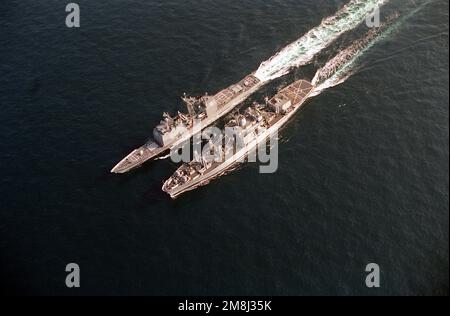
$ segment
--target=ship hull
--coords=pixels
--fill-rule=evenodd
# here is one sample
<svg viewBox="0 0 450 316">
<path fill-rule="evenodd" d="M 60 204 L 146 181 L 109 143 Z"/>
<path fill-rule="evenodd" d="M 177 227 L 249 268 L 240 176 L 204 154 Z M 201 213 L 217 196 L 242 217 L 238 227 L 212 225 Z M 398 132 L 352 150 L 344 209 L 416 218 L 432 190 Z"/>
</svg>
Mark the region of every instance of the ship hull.
<svg viewBox="0 0 450 316">
<path fill-rule="evenodd" d="M 195 135 L 219 119 L 227 114 L 237 106 L 248 98 L 252 94 L 262 87 L 265 83 L 259 82 L 253 87 L 229 101 L 214 117 L 208 117 L 201 121 L 201 124 L 194 124 L 194 127 L 187 133 L 175 141 L 163 147 L 159 146 L 155 141 L 149 140 L 150 144 L 158 146 L 151 151 L 146 151 L 146 145 L 134 150 L 114 167 L 111 171 L 113 173 L 125 173 L 137 168 L 148 161 L 156 158 L 165 152 L 173 149 L 190 140 Z M 144 154 L 140 156 L 137 160 L 130 163 L 130 158 L 137 158 L 136 153 L 142 150 L 144 148 Z"/>
<path fill-rule="evenodd" d="M 169 194 L 172 199 L 175 199 L 182 194 L 195 189 L 201 186 L 208 184 L 210 180 L 214 179 L 224 173 L 236 163 L 243 161 L 247 157 L 248 153 L 256 149 L 259 144 L 266 141 L 271 136 L 285 125 L 294 115 L 298 110 L 302 108 L 308 98 L 309 94 L 304 99 L 296 105 L 294 106 L 293 110 L 284 116 L 272 126 L 258 136 L 224 162 L 220 164 L 198 178 L 176 188 L 172 190 L 165 190 L 164 185 L 162 190 Z"/>
</svg>

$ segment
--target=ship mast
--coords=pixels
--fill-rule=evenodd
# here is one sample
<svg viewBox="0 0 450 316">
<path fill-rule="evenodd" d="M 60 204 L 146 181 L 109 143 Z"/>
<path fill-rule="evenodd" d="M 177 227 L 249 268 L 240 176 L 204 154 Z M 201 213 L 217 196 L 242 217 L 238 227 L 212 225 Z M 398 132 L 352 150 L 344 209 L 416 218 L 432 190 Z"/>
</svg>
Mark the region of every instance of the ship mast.
<svg viewBox="0 0 450 316">
<path fill-rule="evenodd" d="M 197 101 L 197 99 L 193 97 L 188 97 L 186 93 L 184 93 L 182 98 L 181 99 L 185 102 L 189 115 L 194 116 L 195 114 L 194 106 Z"/>
</svg>

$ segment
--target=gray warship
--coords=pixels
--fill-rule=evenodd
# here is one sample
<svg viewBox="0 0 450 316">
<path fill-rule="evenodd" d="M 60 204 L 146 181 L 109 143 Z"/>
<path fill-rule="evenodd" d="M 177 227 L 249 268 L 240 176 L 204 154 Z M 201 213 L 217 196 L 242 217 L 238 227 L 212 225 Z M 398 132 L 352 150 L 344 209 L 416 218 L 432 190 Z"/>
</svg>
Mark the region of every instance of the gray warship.
<svg viewBox="0 0 450 316">
<path fill-rule="evenodd" d="M 274 132 L 279 130 L 302 106 L 313 89 L 313 85 L 309 82 L 305 80 L 299 80 L 281 90 L 272 98 L 264 104 L 255 103 L 254 105 L 246 109 L 243 114 L 239 113 L 225 125 L 228 127 L 239 127 L 240 133 L 240 137 L 245 145 L 233 152 L 226 152 L 230 149 L 223 145 L 220 153 L 222 159 L 208 160 L 203 157 L 197 157 L 190 162 L 182 165 L 163 185 L 162 190 L 171 196 L 173 199 L 186 192 L 207 184 L 214 178 L 224 173 L 237 162 L 244 158 L 261 143 L 266 141 Z"/>
<path fill-rule="evenodd" d="M 144 145 L 134 150 L 116 165 L 111 171 L 113 173 L 125 173 L 141 165 L 147 161 L 156 158 L 165 152 L 178 146 L 188 140 L 194 135 L 228 113 L 235 107 L 246 99 L 261 87 L 264 83 L 256 77 L 252 73 L 236 84 L 232 85 L 212 96 L 205 95 L 201 97 L 192 97 L 185 95 L 182 98 L 187 107 L 188 114 L 178 112 L 177 116 L 171 116 L 167 113 L 163 113 L 163 120 L 153 129 L 153 137 L 147 141 Z"/>
</svg>

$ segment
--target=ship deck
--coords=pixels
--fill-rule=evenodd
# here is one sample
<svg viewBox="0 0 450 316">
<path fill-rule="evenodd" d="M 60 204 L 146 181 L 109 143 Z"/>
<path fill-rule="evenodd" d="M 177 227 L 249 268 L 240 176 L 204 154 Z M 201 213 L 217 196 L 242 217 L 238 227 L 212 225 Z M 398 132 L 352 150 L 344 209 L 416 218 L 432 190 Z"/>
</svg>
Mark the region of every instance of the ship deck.
<svg viewBox="0 0 450 316">
<path fill-rule="evenodd" d="M 279 91 L 272 99 L 277 98 L 287 98 L 291 100 L 294 105 L 289 113 L 275 115 L 269 123 L 268 130 L 268 135 L 272 133 L 271 129 L 277 126 L 276 129 L 280 128 L 285 125 L 288 119 L 292 117 L 297 110 L 301 107 L 311 91 L 313 87 L 308 81 L 300 80 Z M 241 158 L 229 162 L 213 161 L 209 167 L 203 172 L 203 174 L 194 178 L 189 182 L 176 187 L 172 190 L 165 191 L 173 198 L 174 198 L 188 191 L 190 191 L 217 177 L 225 172 Z M 257 142 L 255 146 L 245 149 L 247 154 L 245 154 L 244 159 L 250 151 L 254 150 L 259 142 Z"/>
<path fill-rule="evenodd" d="M 227 103 L 240 94 L 242 94 L 256 86 L 256 85 L 261 84 L 260 80 L 252 74 L 246 77 L 242 80 L 236 84 L 230 86 L 218 92 L 218 93 L 211 97 L 211 100 L 217 104 L 219 108 L 223 107 Z"/>
<path fill-rule="evenodd" d="M 237 83 L 232 85 L 209 98 L 214 102 L 216 102 L 218 109 L 216 116 L 203 118 L 200 130 L 192 128 L 180 138 L 160 148 L 149 148 L 149 146 L 145 145 L 132 152 L 114 167 L 110 172 L 117 173 L 124 173 L 137 167 L 147 161 L 170 149 L 174 148 L 186 141 L 199 132 L 229 112 L 237 105 L 245 100 L 248 96 L 265 84 L 254 76 L 254 72 Z"/>
<path fill-rule="evenodd" d="M 282 96 L 289 98 L 291 100 L 292 104 L 296 104 L 300 102 L 305 99 L 310 92 L 313 86 L 308 81 L 304 80 L 299 80 L 283 89 L 274 97 L 276 98 Z"/>
</svg>

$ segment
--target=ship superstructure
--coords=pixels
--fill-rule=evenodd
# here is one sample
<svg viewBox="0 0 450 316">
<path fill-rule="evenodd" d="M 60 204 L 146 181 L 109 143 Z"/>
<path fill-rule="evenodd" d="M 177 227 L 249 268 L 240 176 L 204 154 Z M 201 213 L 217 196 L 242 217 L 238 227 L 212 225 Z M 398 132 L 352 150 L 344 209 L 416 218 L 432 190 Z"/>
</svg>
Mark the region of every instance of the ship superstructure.
<svg viewBox="0 0 450 316">
<path fill-rule="evenodd" d="M 226 124 L 226 127 L 239 127 L 239 138 L 244 145 L 237 150 L 222 143 L 222 150 L 220 150 L 219 159 L 208 159 L 196 157 L 193 161 L 183 164 L 163 185 L 162 190 L 174 198 L 185 192 L 206 184 L 212 179 L 224 173 L 237 162 L 244 158 L 261 143 L 266 141 L 268 137 L 278 130 L 300 109 L 304 102 L 308 97 L 313 87 L 310 82 L 303 80 L 299 80 L 283 89 L 264 104 L 255 104 L 251 107 L 247 108 L 242 114 L 238 114 Z M 229 153 L 230 147 L 233 152 Z"/>
<path fill-rule="evenodd" d="M 134 150 L 114 167 L 110 172 L 117 173 L 124 173 L 141 165 L 145 162 L 149 160 L 157 157 L 168 150 L 172 149 L 188 140 L 194 135 L 229 112 L 236 106 L 241 103 L 261 87 L 264 83 L 251 74 L 236 84 L 232 85 L 212 96 L 205 95 L 201 97 L 190 97 L 185 94 L 182 98 L 186 105 L 188 113 L 184 113 L 178 112 L 177 116 L 171 116 L 167 113 L 163 113 L 163 118 L 158 126 L 154 128 L 152 138 L 148 140 L 146 144 Z"/>
</svg>

